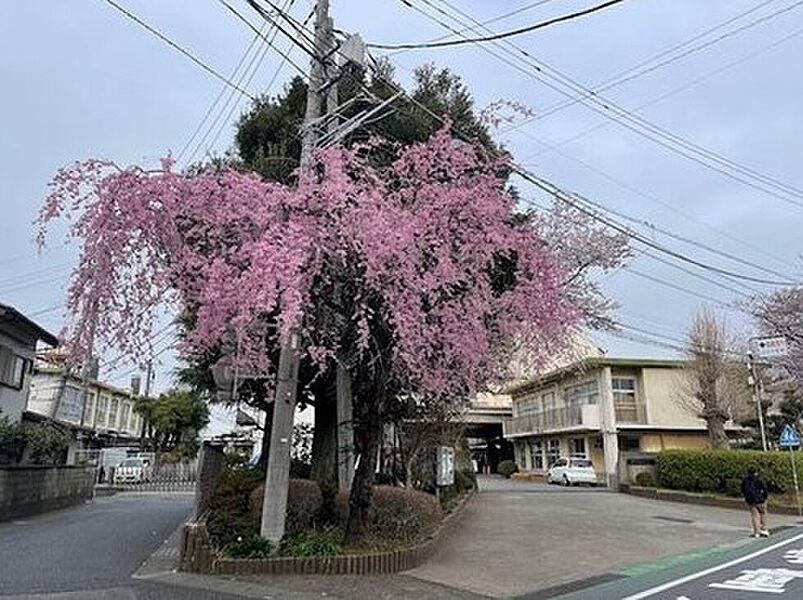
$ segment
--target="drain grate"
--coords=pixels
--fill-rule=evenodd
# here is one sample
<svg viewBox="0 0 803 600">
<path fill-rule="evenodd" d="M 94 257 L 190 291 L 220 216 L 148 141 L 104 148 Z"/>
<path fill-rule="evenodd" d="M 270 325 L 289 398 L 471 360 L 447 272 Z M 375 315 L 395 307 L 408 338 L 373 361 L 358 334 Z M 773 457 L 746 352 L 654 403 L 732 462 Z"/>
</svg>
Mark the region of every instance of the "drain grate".
<svg viewBox="0 0 803 600">
<path fill-rule="evenodd" d="M 695 521 L 688 519 L 659 515 L 657 516 L 653 516 L 652 518 L 660 520 L 672 522 L 676 523 L 689 524 L 693 523 Z"/>
</svg>

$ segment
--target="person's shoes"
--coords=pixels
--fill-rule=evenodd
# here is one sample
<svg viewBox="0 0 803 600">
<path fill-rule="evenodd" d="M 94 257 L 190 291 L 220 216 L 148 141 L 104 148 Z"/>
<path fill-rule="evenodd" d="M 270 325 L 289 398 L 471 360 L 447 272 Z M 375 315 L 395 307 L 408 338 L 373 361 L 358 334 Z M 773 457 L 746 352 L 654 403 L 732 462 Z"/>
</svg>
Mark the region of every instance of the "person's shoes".
<svg viewBox="0 0 803 600">
<path fill-rule="evenodd" d="M 770 533 L 768 530 L 764 529 L 765 530 L 761 530 L 759 534 L 761 538 L 762 537 L 769 537 Z"/>
</svg>

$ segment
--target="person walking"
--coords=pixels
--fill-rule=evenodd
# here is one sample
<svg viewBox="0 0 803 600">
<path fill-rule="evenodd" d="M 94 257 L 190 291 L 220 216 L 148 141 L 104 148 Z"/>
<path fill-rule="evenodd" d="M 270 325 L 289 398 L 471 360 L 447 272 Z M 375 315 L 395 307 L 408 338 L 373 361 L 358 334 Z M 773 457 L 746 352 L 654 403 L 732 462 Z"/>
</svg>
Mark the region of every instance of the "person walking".
<svg viewBox="0 0 803 600">
<path fill-rule="evenodd" d="M 741 488 L 744 499 L 750 510 L 752 527 L 752 537 L 768 537 L 769 535 L 766 524 L 766 516 L 767 512 L 766 503 L 768 496 L 768 490 L 766 485 L 760 477 L 756 468 L 751 467 L 748 471 L 742 482 Z"/>
</svg>

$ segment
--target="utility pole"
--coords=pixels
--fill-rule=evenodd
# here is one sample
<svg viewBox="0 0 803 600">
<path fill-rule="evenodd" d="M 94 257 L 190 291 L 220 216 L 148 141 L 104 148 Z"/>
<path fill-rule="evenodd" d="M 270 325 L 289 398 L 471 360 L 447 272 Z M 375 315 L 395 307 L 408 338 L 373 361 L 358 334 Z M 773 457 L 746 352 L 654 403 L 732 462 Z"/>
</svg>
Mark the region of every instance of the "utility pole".
<svg viewBox="0 0 803 600">
<path fill-rule="evenodd" d="M 287 339 L 283 341 L 280 350 L 273 418 L 262 511 L 261 536 L 274 544 L 280 542 L 284 534 L 290 464 L 291 437 L 296 402 L 300 339 L 297 328 L 293 328 Z M 322 110 L 322 92 L 325 88 L 327 72 L 324 66 L 324 59 L 331 36 L 332 23 L 329 17 L 329 0 L 317 0 L 316 9 L 314 57 L 312 57 L 308 86 L 306 110 L 302 135 L 300 166 L 302 170 L 309 168 L 313 150 L 319 135 L 315 122 L 320 118 Z"/>
<path fill-rule="evenodd" d="M 148 359 L 146 363 L 146 373 L 144 391 L 144 397 L 146 402 L 149 402 L 150 396 L 150 388 L 151 384 L 153 363 L 152 359 Z M 140 433 L 140 451 L 146 451 L 146 432 L 148 425 L 147 418 L 143 418 Z"/>
<path fill-rule="evenodd" d="M 753 399 L 756 405 L 763 451 L 768 450 L 764 420 L 763 415 L 762 383 L 753 358 L 753 352 L 748 352 L 748 367 L 750 374 L 748 380 L 753 389 Z"/>
</svg>

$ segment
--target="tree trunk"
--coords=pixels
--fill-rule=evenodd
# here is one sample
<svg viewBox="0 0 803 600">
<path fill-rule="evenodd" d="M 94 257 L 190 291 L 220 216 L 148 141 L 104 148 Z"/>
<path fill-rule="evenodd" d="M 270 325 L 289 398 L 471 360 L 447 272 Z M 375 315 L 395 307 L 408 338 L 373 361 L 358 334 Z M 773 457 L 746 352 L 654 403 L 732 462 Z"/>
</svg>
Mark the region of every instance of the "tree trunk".
<svg viewBox="0 0 803 600">
<path fill-rule="evenodd" d="M 310 387 L 315 400 L 314 425 L 311 464 L 311 479 L 322 485 L 331 485 L 337 483 L 337 420 L 336 387 L 335 377 L 332 373 L 322 377 Z"/>
<path fill-rule="evenodd" d="M 378 400 L 373 398 L 366 403 L 358 402 L 363 406 L 355 433 L 355 437 L 359 447 L 360 455 L 359 464 L 355 472 L 349 499 L 349 513 L 346 527 L 345 536 L 347 542 L 353 542 L 363 537 L 369 518 L 373 495 L 372 490 L 377 461 L 377 454 L 382 434 L 382 422 Z"/>
<path fill-rule="evenodd" d="M 712 449 L 729 449 L 729 440 L 725 431 L 725 419 L 720 415 L 711 415 L 706 418 L 707 428 L 709 437 L 709 441 Z"/>
</svg>

